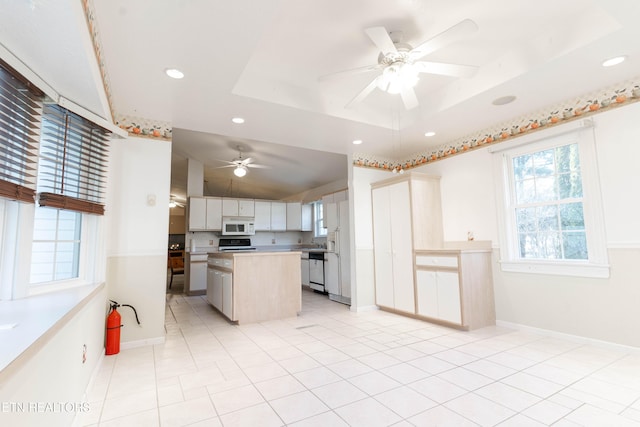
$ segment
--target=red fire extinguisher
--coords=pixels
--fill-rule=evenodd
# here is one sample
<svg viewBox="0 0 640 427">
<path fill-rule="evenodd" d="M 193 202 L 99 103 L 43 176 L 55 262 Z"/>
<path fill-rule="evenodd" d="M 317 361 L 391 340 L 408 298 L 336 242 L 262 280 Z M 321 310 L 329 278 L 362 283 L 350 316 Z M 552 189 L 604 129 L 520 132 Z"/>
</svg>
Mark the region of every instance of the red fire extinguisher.
<svg viewBox="0 0 640 427">
<path fill-rule="evenodd" d="M 106 331 L 106 343 L 105 345 L 106 355 L 118 354 L 120 349 L 120 329 L 123 325 L 121 323 L 121 316 L 116 309 L 122 306 L 130 307 L 134 312 L 138 324 L 140 324 L 137 313 L 134 307 L 127 304 L 119 304 L 111 299 L 111 310 L 107 318 Z"/>
</svg>

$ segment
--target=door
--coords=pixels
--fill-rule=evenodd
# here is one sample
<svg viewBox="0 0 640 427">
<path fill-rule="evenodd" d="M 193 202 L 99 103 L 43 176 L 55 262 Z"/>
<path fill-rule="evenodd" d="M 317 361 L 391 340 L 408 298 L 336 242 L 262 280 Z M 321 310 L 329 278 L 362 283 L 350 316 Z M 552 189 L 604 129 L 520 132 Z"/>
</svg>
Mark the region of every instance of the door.
<svg viewBox="0 0 640 427">
<path fill-rule="evenodd" d="M 211 230 L 218 231 L 222 229 L 222 199 L 218 198 L 206 198 L 206 229 Z"/>
<path fill-rule="evenodd" d="M 389 191 L 388 187 L 380 187 L 372 190 L 372 198 L 374 245 L 375 289 L 376 304 L 386 307 L 394 308 L 393 266 L 392 262 L 391 233 L 390 206 Z"/>
<path fill-rule="evenodd" d="M 222 291 L 222 311 L 225 316 L 232 320 L 236 320 L 233 317 L 233 294 L 232 277 L 232 273 L 225 272 L 221 273 Z"/>
<path fill-rule="evenodd" d="M 417 314 L 434 318 L 438 318 L 438 297 L 436 275 L 436 271 L 424 270 L 417 270 L 416 272 L 417 284 Z"/>
<path fill-rule="evenodd" d="M 309 263 L 309 259 L 301 259 L 301 281 L 302 285 L 310 286 Z"/>
<path fill-rule="evenodd" d="M 189 208 L 188 213 L 189 222 L 188 226 L 189 230 L 204 230 L 206 226 L 206 199 L 201 197 L 189 197 Z"/>
<path fill-rule="evenodd" d="M 286 229 L 292 231 L 300 231 L 302 228 L 302 206 L 300 202 L 288 202 L 286 205 Z"/>
<path fill-rule="evenodd" d="M 207 265 L 206 261 L 192 261 L 190 264 L 189 287 L 189 292 L 199 291 L 206 290 L 207 284 Z"/>
<path fill-rule="evenodd" d="M 271 230 L 271 202 L 265 201 L 256 201 L 254 210 L 255 210 L 254 226 L 256 231 L 267 231 Z"/>
<path fill-rule="evenodd" d="M 325 267 L 325 288 L 328 293 L 336 295 L 341 295 L 341 292 L 339 284 L 340 271 L 339 266 L 339 254 L 327 252 L 325 255 L 326 262 Z"/>
<path fill-rule="evenodd" d="M 459 281 L 458 272 L 438 271 L 436 273 L 437 280 L 438 300 L 438 317 L 443 320 L 458 324 L 462 323 L 461 314 L 461 307 Z"/>
<path fill-rule="evenodd" d="M 235 217 L 239 216 L 239 210 L 238 199 L 222 198 L 222 216 L 231 216 Z"/>
<path fill-rule="evenodd" d="M 255 217 L 255 201 L 252 199 L 238 199 L 238 215 L 242 217 Z"/>
<path fill-rule="evenodd" d="M 222 312 L 222 280 L 221 276 L 222 272 L 214 269 L 209 270 L 213 272 L 212 277 L 212 291 L 211 302 L 214 307 Z"/>
<path fill-rule="evenodd" d="M 389 194 L 391 236 L 391 245 L 393 269 L 394 299 L 394 308 L 415 314 L 415 305 L 413 271 L 412 241 L 409 186 L 406 181 L 388 186 Z"/>
<path fill-rule="evenodd" d="M 339 255 L 339 278 L 340 294 L 344 297 L 351 298 L 351 286 L 350 263 L 350 243 L 349 239 L 350 235 L 349 210 L 349 203 L 347 199 L 343 201 L 339 202 L 339 210 L 338 214 L 339 218 L 339 232 L 337 244 Z"/>
<path fill-rule="evenodd" d="M 286 203 L 282 202 L 271 202 L 271 231 L 286 231 Z"/>
</svg>

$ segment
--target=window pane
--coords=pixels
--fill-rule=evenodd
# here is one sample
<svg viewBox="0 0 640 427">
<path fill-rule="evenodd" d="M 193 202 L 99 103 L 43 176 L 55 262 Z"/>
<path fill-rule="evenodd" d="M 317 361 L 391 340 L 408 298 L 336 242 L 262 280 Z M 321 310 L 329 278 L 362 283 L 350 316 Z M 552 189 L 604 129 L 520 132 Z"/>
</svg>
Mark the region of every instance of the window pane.
<svg viewBox="0 0 640 427">
<path fill-rule="evenodd" d="M 583 207 L 582 203 L 571 203 L 567 204 L 560 205 L 560 212 L 561 224 L 562 230 L 566 231 L 571 230 L 585 230 Z"/>
<path fill-rule="evenodd" d="M 531 155 L 523 155 L 513 159 L 513 165 L 514 177 L 516 181 L 519 181 L 533 177 L 533 159 Z"/>
<path fill-rule="evenodd" d="M 516 181 L 515 185 L 516 187 L 516 202 L 520 204 L 529 203 L 535 201 L 535 181 L 532 179 L 528 179 L 523 181 Z"/>
<path fill-rule="evenodd" d="M 565 173 L 571 171 L 575 171 L 579 170 L 579 153 L 577 144 L 572 144 L 556 148 L 557 173 Z"/>
<path fill-rule="evenodd" d="M 565 174 L 559 175 L 559 199 L 574 198 L 579 198 L 583 196 L 582 187 L 582 182 L 580 173 L 567 173 Z"/>
<path fill-rule="evenodd" d="M 539 177 L 551 175 L 555 173 L 555 167 L 554 150 L 546 150 L 540 152 L 534 153 L 533 157 L 535 176 Z"/>
<path fill-rule="evenodd" d="M 559 230 L 558 215 L 558 209 L 556 205 L 550 205 L 541 207 L 537 208 L 538 229 L 541 231 L 552 231 Z"/>
<path fill-rule="evenodd" d="M 541 178 L 536 178 L 536 201 L 548 201 L 557 200 L 556 181 L 556 177 L 552 175 L 552 176 Z"/>
<path fill-rule="evenodd" d="M 554 232 L 546 232 L 544 233 L 539 233 L 538 237 L 539 247 L 539 258 L 544 259 L 562 259 L 560 233 Z"/>
<path fill-rule="evenodd" d="M 516 217 L 518 232 L 522 233 L 531 232 L 535 232 L 537 229 L 536 212 L 536 208 L 520 208 L 516 210 Z"/>
<path fill-rule="evenodd" d="M 563 235 L 563 241 L 564 259 L 588 259 L 588 255 L 586 239 L 586 232 L 564 232 Z"/>
<path fill-rule="evenodd" d="M 519 233 L 519 239 L 520 257 L 525 259 L 530 258 L 538 258 L 537 250 L 538 246 L 538 241 L 536 233 Z"/>
</svg>

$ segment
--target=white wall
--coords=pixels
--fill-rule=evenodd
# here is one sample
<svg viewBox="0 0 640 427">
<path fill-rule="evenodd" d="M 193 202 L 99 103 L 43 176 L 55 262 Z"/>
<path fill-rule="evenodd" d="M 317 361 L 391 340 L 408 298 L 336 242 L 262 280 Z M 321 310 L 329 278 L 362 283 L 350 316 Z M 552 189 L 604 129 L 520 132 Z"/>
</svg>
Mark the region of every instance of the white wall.
<svg viewBox="0 0 640 427">
<path fill-rule="evenodd" d="M 131 304 L 136 308 L 142 324 L 138 326 L 132 311 L 124 306 L 120 311 L 124 326 L 121 333 L 122 346 L 158 342 L 164 340 L 164 326 L 168 239 L 171 142 L 132 137 L 127 139 L 112 141 L 110 152 L 109 187 L 106 216 L 108 220 L 107 275 L 108 297 L 122 304 Z"/>
<path fill-rule="evenodd" d="M 371 183 L 391 177 L 391 173 L 380 170 L 352 167 L 351 177 L 352 181 L 350 199 L 351 225 L 350 229 L 353 230 L 353 236 L 352 269 L 352 310 L 362 310 L 369 309 L 375 306 L 375 296 L 372 215 L 371 190 Z"/>
<path fill-rule="evenodd" d="M 640 288 L 637 284 L 637 264 L 640 259 L 640 201 L 637 195 L 640 182 L 640 169 L 637 164 L 640 154 L 640 124 L 637 119 L 640 115 L 640 102 L 593 116 L 607 239 L 611 275 L 609 279 L 590 279 L 502 272 L 498 263 L 494 262 L 494 278 L 497 318 L 502 321 L 631 346 L 640 347 L 640 337 L 637 327 L 640 322 Z M 473 231 L 477 240 L 492 240 L 495 248 L 498 244 L 498 225 L 496 221 L 495 184 L 492 172 L 492 155 L 484 148 L 420 167 L 416 171 L 442 176 L 442 200 L 445 240 L 465 240 L 468 231 Z M 500 251 L 496 249 L 493 257 L 497 260 Z"/>
</svg>

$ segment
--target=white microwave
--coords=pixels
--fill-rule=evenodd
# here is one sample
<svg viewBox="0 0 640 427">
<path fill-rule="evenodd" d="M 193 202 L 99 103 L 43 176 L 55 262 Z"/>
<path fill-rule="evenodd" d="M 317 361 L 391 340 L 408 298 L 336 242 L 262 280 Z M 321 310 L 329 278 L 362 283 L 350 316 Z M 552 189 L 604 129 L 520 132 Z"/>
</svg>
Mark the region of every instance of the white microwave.
<svg viewBox="0 0 640 427">
<path fill-rule="evenodd" d="M 222 222 L 222 235 L 255 235 L 255 229 L 254 218 L 224 217 L 223 217 Z"/>
</svg>

